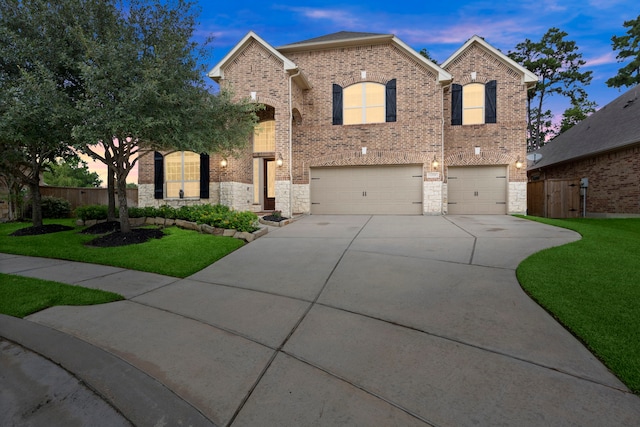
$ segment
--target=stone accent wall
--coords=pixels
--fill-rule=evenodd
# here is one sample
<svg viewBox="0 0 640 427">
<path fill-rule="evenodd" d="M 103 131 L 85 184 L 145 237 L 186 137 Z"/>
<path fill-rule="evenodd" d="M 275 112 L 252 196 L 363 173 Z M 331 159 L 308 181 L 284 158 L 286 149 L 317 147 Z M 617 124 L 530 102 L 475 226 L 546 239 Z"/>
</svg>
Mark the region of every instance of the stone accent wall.
<svg viewBox="0 0 640 427">
<path fill-rule="evenodd" d="M 276 199 L 275 197 L 276 204 L 275 209 L 280 211 L 284 217 L 291 217 L 292 213 L 290 201 L 290 197 L 291 185 L 290 181 L 276 181 L 275 185 Z"/>
<path fill-rule="evenodd" d="M 158 207 L 165 205 L 176 207 L 197 205 L 204 204 L 209 204 L 214 205 L 219 203 L 220 185 L 216 182 L 209 183 L 210 199 L 154 199 L 154 184 L 138 184 L 138 207 Z"/>
<path fill-rule="evenodd" d="M 253 189 L 253 185 L 251 184 L 236 182 L 221 182 L 219 185 L 220 203 L 238 211 L 252 210 Z"/>
<path fill-rule="evenodd" d="M 529 171 L 529 176 L 541 179 L 575 179 L 588 178 L 589 186 L 587 190 L 586 207 L 587 216 L 617 216 L 611 214 L 640 214 L 640 145 L 635 145 L 624 149 L 554 166 L 545 167 L 542 171 L 536 170 Z"/>
<path fill-rule="evenodd" d="M 527 183 L 518 181 L 519 182 L 508 182 L 508 214 L 526 214 L 527 208 Z"/>
<path fill-rule="evenodd" d="M 443 197 L 443 192 L 442 194 L 443 184 L 441 181 L 425 181 L 423 187 L 423 213 L 426 215 L 442 215 Z"/>
<path fill-rule="evenodd" d="M 293 213 L 310 213 L 310 184 L 295 184 L 292 186 L 293 196 Z"/>
</svg>

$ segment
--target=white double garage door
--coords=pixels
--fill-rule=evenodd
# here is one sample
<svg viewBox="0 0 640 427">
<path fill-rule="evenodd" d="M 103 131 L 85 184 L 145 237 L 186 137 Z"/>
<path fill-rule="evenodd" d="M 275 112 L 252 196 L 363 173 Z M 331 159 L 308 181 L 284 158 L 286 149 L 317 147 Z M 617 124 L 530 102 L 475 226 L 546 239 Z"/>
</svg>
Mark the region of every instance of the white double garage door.
<svg viewBox="0 0 640 427">
<path fill-rule="evenodd" d="M 423 211 L 423 177 L 422 164 L 383 166 L 329 167 L 311 168 L 310 194 L 312 214 L 376 214 L 399 215 L 421 215 Z M 476 167 L 448 167 L 448 214 L 507 214 L 507 166 L 478 166 Z"/>
</svg>

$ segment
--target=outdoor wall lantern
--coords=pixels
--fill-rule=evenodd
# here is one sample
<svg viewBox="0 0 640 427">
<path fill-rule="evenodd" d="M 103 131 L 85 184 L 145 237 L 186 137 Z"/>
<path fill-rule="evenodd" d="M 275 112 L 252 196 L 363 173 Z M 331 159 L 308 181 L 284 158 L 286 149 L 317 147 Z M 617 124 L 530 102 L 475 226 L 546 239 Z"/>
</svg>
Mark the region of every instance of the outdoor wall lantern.
<svg viewBox="0 0 640 427">
<path fill-rule="evenodd" d="M 228 163 L 227 164 L 227 160 L 223 158 L 220 163 L 221 167 L 226 168 Z"/>
<path fill-rule="evenodd" d="M 276 163 L 278 167 L 282 167 L 283 163 L 283 160 L 280 154 L 278 154 L 278 159 L 277 157 Z"/>
<path fill-rule="evenodd" d="M 523 166 L 523 164 L 519 157 L 518 157 L 516 161 L 515 165 L 517 169 L 521 169 Z"/>
<path fill-rule="evenodd" d="M 432 166 L 434 169 L 438 167 L 439 166 L 439 162 L 437 160 L 435 154 L 432 162 Z"/>
</svg>

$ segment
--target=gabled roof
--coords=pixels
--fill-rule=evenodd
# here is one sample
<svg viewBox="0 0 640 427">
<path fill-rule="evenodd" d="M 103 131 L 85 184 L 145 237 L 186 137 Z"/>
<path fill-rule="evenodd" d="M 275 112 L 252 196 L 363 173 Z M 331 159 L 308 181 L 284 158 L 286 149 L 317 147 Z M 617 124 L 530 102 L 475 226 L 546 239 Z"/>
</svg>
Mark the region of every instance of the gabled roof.
<svg viewBox="0 0 640 427">
<path fill-rule="evenodd" d="M 527 168 L 530 170 L 587 157 L 610 151 L 617 150 L 629 145 L 640 144 L 640 85 L 637 85 L 551 141 L 535 152 L 543 156 L 540 160 Z"/>
<path fill-rule="evenodd" d="M 523 83 L 528 86 L 530 86 L 538 82 L 538 77 L 533 73 L 516 62 L 488 43 L 482 38 L 476 35 L 474 35 L 462 46 L 447 59 L 441 66 L 446 69 L 449 64 L 453 62 L 453 61 L 473 44 L 478 44 L 493 54 L 505 64 L 523 74 Z"/>
<path fill-rule="evenodd" d="M 326 49 L 340 47 L 354 46 L 366 44 L 379 44 L 391 42 L 415 60 L 433 71 L 437 76 L 439 82 L 444 83 L 450 82 L 452 78 L 451 74 L 446 71 L 441 67 L 428 60 L 421 55 L 392 34 L 387 34 L 356 32 L 341 31 L 339 32 L 286 45 L 278 47 L 277 50 L 282 53 L 305 51 L 320 49 Z"/>
<path fill-rule="evenodd" d="M 274 56 L 283 62 L 284 69 L 292 75 L 296 75 L 295 80 L 298 85 L 305 89 L 310 89 L 311 86 L 306 78 L 302 73 L 298 73 L 299 70 L 296 64 L 282 54 L 252 31 L 249 31 L 237 45 L 216 65 L 209 71 L 208 76 L 217 82 L 224 77 L 224 73 L 223 69 L 226 64 L 233 61 L 242 51 L 247 46 L 253 41 L 255 41 L 260 44 Z"/>
</svg>

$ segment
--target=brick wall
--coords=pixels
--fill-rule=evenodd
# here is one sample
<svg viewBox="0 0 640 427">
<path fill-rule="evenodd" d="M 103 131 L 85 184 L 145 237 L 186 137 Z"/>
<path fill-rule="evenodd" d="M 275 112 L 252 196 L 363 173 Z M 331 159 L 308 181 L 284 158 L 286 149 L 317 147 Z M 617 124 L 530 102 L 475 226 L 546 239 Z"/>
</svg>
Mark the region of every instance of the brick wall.
<svg viewBox="0 0 640 427">
<path fill-rule="evenodd" d="M 527 91 L 520 75 L 481 46 L 474 44 L 447 66 L 446 70 L 453 75 L 453 82 L 462 85 L 472 82 L 471 73 L 476 72 L 476 82 L 484 84 L 492 80 L 497 80 L 497 123 L 492 124 L 451 126 L 451 90 L 446 91 L 444 99 L 445 123 L 445 166 L 509 164 L 509 181 L 527 181 L 524 168 L 518 169 L 514 166 L 518 157 L 524 162 L 526 154 L 526 107 Z M 482 157 L 476 157 L 475 146 L 480 147 Z"/>
<path fill-rule="evenodd" d="M 537 176 L 541 179 L 575 179 L 588 178 L 589 184 L 587 191 L 586 208 L 587 214 L 640 214 L 640 144 L 635 146 L 613 152 L 602 154 L 560 165 L 547 167 L 540 171 L 535 170 L 528 172 L 532 176 Z"/>
</svg>

